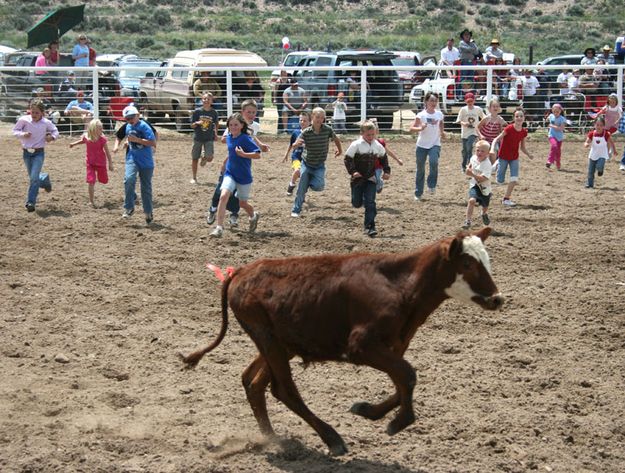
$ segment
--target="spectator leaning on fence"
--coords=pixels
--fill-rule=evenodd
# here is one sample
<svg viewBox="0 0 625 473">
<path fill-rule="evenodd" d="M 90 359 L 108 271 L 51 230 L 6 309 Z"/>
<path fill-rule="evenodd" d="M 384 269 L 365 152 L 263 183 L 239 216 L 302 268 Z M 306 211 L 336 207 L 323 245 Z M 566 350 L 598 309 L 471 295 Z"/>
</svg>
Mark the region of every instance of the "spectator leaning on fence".
<svg viewBox="0 0 625 473">
<path fill-rule="evenodd" d="M 440 65 L 454 65 L 460 58 L 460 54 L 458 50 L 454 45 L 454 38 L 448 38 L 446 46 L 441 50 L 440 55 Z M 447 74 L 450 78 L 454 76 L 454 71 L 450 70 L 446 70 Z"/>
<path fill-rule="evenodd" d="M 580 65 L 593 65 L 597 63 L 596 52 L 595 48 L 590 47 L 585 49 L 584 53 L 584 57 L 580 60 Z"/>
<path fill-rule="evenodd" d="M 487 47 L 484 55 L 484 59 L 487 64 L 489 60 L 503 59 L 503 55 L 504 53 L 502 49 L 500 49 L 499 39 L 492 39 L 489 47 Z"/>
</svg>

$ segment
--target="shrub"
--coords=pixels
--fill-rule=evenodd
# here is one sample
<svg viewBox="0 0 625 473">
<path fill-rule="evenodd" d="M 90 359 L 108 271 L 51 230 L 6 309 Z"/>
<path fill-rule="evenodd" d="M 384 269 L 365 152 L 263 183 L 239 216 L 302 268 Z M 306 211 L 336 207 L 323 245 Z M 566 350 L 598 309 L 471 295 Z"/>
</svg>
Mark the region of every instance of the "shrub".
<svg viewBox="0 0 625 473">
<path fill-rule="evenodd" d="M 169 13 L 167 10 L 158 8 L 153 13 L 152 17 L 155 22 L 159 25 L 161 26 L 165 26 L 170 25 L 172 21 Z"/>
<path fill-rule="evenodd" d="M 581 6 L 577 5 L 573 5 L 568 8 L 566 12 L 568 16 L 580 17 L 584 15 L 584 8 Z"/>
<path fill-rule="evenodd" d="M 136 41 L 136 46 L 141 49 L 148 48 L 154 45 L 155 41 L 149 36 L 140 36 Z"/>
</svg>

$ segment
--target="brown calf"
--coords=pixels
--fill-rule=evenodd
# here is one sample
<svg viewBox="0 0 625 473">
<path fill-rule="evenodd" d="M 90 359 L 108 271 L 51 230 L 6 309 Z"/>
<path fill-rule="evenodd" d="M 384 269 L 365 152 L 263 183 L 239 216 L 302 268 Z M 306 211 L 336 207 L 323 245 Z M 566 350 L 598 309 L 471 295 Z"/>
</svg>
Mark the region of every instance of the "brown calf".
<svg viewBox="0 0 625 473">
<path fill-rule="evenodd" d="M 406 254 L 356 254 L 260 260 L 237 269 L 225 282 L 222 289 L 222 328 L 217 338 L 211 345 L 182 358 L 189 367 L 194 367 L 206 353 L 215 348 L 224 339 L 228 321 L 228 300 L 236 318 L 257 346 L 259 354 L 243 373 L 242 380 L 250 404 L 262 432 L 272 436 L 273 430 L 267 413 L 265 390 L 270 383 L 273 395 L 308 423 L 320 436 L 335 456 L 348 451 L 341 437 L 332 427 L 315 416 L 304 403 L 292 378 L 289 360 L 298 355 L 306 362 L 341 361 L 370 366 L 388 374 L 396 387 L 396 392 L 380 404 L 361 402 L 352 405 L 351 412 L 372 420 L 379 419 L 398 406 L 398 412 L 387 428 L 387 434 L 394 435 L 415 421 L 412 399 L 416 378 L 415 371 L 403 356 L 417 329 L 442 302 L 450 297 L 469 303 L 473 302 L 488 310 L 498 309 L 504 301 L 491 277 L 489 259 L 482 242 L 490 235 L 490 227 L 473 235 L 462 233 Z"/>
</svg>

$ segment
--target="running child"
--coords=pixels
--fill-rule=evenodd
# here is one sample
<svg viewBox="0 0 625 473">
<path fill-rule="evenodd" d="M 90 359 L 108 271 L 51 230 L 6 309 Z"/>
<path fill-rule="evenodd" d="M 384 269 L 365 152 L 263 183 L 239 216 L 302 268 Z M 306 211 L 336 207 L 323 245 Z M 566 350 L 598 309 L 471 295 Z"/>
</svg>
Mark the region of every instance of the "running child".
<svg viewBox="0 0 625 473">
<path fill-rule="evenodd" d="M 351 190 L 352 206 L 357 209 L 364 205 L 365 210 L 364 221 L 364 232 L 370 237 L 374 238 L 377 234 L 375 223 L 376 212 L 376 190 L 375 165 L 376 161 L 381 161 L 384 171 L 382 177 L 385 181 L 390 178 L 390 170 L 386 151 L 376 138 L 377 130 L 376 124 L 371 121 L 365 121 L 360 127 L 361 136 L 350 145 L 345 153 L 344 161 L 347 171 L 351 176 Z"/>
<path fill-rule="evenodd" d="M 197 180 L 198 160 L 202 167 L 214 159 L 214 143 L 218 138 L 219 115 L 213 107 L 213 96 L 210 92 L 206 92 L 201 96 L 202 106 L 195 109 L 192 115 L 191 122 L 191 127 L 194 131 L 193 145 L 191 155 L 192 178 L 190 184 L 196 184 Z"/>
<path fill-rule="evenodd" d="M 511 199 L 512 192 L 519 179 L 519 149 L 529 158 L 533 160 L 533 156 L 526 150 L 525 143 L 525 139 L 528 133 L 527 129 L 523 127 L 525 116 L 523 109 L 519 107 L 514 114 L 514 119 L 512 124 L 506 126 L 501 134 L 494 139 L 491 145 L 491 154 L 495 153 L 499 144 L 498 158 L 497 181 L 500 184 L 505 184 L 506 169 L 510 168 L 510 176 L 508 185 L 504 196 L 501 203 L 508 208 L 516 205 Z"/>
<path fill-rule="evenodd" d="M 606 128 L 605 117 L 599 116 L 595 121 L 595 129 L 589 132 L 583 146 L 590 149 L 588 158 L 589 160 L 586 188 L 594 188 L 595 171 L 598 177 L 603 176 L 605 163 L 609 159 L 610 154 L 615 155 L 616 151 L 615 145 L 610 133 Z"/>
<path fill-rule="evenodd" d="M 304 149 L 304 144 L 298 147 L 294 147 L 294 144 L 301 134 L 302 130 L 306 128 L 310 125 L 310 113 L 307 111 L 301 111 L 299 117 L 299 124 L 300 128 L 293 131 L 290 138 L 290 144 L 286 151 L 283 162 L 286 162 L 291 151 L 291 165 L 293 172 L 289 183 L 287 187 L 287 196 L 291 196 L 299 178 L 302 158 L 302 154 Z"/>
<path fill-rule="evenodd" d="M 333 109 L 333 130 L 337 133 L 347 133 L 346 124 L 346 116 L 347 106 L 344 100 L 344 92 L 340 92 L 337 94 L 337 98 L 331 105 Z"/>
<path fill-rule="evenodd" d="M 425 96 L 425 109 L 418 113 L 410 128 L 409 132 L 419 132 L 416 144 L 416 159 L 415 200 L 419 201 L 423 199 L 425 175 L 425 169 L 426 159 L 429 159 L 429 174 L 427 178 L 427 186 L 430 194 L 434 195 L 436 190 L 438 175 L 438 163 L 440 155 L 441 143 L 441 138 L 445 137 L 444 126 L 444 116 L 442 112 L 437 109 L 438 103 L 438 94 L 429 91 Z"/>
<path fill-rule="evenodd" d="M 500 115 L 501 111 L 501 106 L 499 101 L 497 98 L 493 98 L 488 102 L 487 109 L 488 114 L 478 124 L 477 128 L 479 139 L 483 139 L 492 144 L 495 138 L 500 135 L 503 130 L 508 124 Z M 497 157 L 497 149 L 490 157 L 491 161 L 494 164 Z"/>
<path fill-rule="evenodd" d="M 237 192 L 240 206 L 245 210 L 249 217 L 249 233 L 255 232 L 260 215 L 248 202 L 253 181 L 252 174 L 252 160 L 261 158 L 261 151 L 248 132 L 248 124 L 241 113 L 235 113 L 228 118 L 227 123 L 228 134 L 226 140 L 228 151 L 228 156 L 221 188 L 221 193 L 217 210 L 217 224 L 210 236 L 220 238 L 223 234 L 223 225 L 227 203 L 231 195 Z"/>
<path fill-rule="evenodd" d="M 466 212 L 466 219 L 462 228 L 467 230 L 471 227 L 474 208 L 477 205 L 482 207 L 482 221 L 484 225 L 490 225 L 490 219 L 488 215 L 488 211 L 490 200 L 492 194 L 491 181 L 491 175 L 493 170 L 493 166 L 489 158 L 490 150 L 490 144 L 485 140 L 479 140 L 475 145 L 475 154 L 471 157 L 466 170 L 466 175 L 470 177 L 469 188 L 469 199 Z"/>
<path fill-rule="evenodd" d="M 336 146 L 335 157 L 339 157 L 342 153 L 342 147 L 340 139 L 337 137 L 331 127 L 324 123 L 326 116 L 325 112 L 323 108 L 318 107 L 312 110 L 311 120 L 312 125 L 303 130 L 299 138 L 294 142 L 293 146 L 297 147 L 302 145 L 306 145 L 302 156 L 302 160 L 300 172 L 300 180 L 292 209 L 291 216 L 296 218 L 300 217 L 303 203 L 309 187 L 314 191 L 322 191 L 325 186 L 325 162 L 327 158 L 329 147 L 329 141 L 333 140 Z"/>
<path fill-rule="evenodd" d="M 611 135 L 617 132 L 620 119 L 623 115 L 623 111 L 618 102 L 618 97 L 616 93 L 612 93 L 608 96 L 607 103 L 597 113 L 593 118 L 595 118 L 600 115 L 604 115 L 605 119 L 605 128 Z"/>
<path fill-rule="evenodd" d="M 479 137 L 477 127 L 484 118 L 484 114 L 481 108 L 475 105 L 475 96 L 471 91 L 464 96 L 466 105 L 461 108 L 455 121 L 461 125 L 462 149 L 462 159 L 461 164 L 462 172 L 465 172 L 470 159 L 471 159 L 474 145 L 476 141 Z"/>
<path fill-rule="evenodd" d="M 39 187 L 44 188 L 47 192 L 51 192 L 52 186 L 49 175 L 41 172 L 45 157 L 45 146 L 58 138 L 59 132 L 55 125 L 48 119 L 44 117 L 45 107 L 41 100 L 36 100 L 31 103 L 31 114 L 20 117 L 13 128 L 12 132 L 21 142 L 23 160 L 29 177 L 29 187 L 25 207 L 29 213 L 35 211 Z"/>
<path fill-rule="evenodd" d="M 82 144 L 86 144 L 86 180 L 88 187 L 89 202 L 95 209 L 94 192 L 96 180 L 102 184 L 108 184 L 107 163 L 108 165 L 108 170 L 113 171 L 113 164 L 107 143 L 108 139 L 104 136 L 102 122 L 98 119 L 93 119 L 88 125 L 86 133 L 80 137 L 82 138 L 69 144 L 70 148 Z"/>
<path fill-rule="evenodd" d="M 566 119 L 564 116 L 562 107 L 558 102 L 552 106 L 551 113 L 548 118 L 548 137 L 550 144 L 550 150 L 546 164 L 548 170 L 555 163 L 557 170 L 561 170 L 561 150 L 566 124 Z"/>
<path fill-rule="evenodd" d="M 260 131 L 260 125 L 255 119 L 258 111 L 258 107 L 255 100 L 251 99 L 245 99 L 241 105 L 241 113 L 247 125 L 248 132 L 263 153 L 270 151 L 270 147 L 259 139 L 257 135 Z M 218 204 L 221 196 L 221 188 L 227 163 L 228 157 L 226 157 L 220 169 L 220 175 L 212 198 L 211 203 L 207 217 L 207 222 L 210 226 L 215 221 Z M 226 207 L 230 214 L 229 222 L 231 227 L 238 227 L 238 215 L 240 208 L 239 201 L 236 193 L 232 193 Z M 227 137 L 230 131 L 226 128 L 221 138 L 221 143 L 227 143 Z"/>
</svg>

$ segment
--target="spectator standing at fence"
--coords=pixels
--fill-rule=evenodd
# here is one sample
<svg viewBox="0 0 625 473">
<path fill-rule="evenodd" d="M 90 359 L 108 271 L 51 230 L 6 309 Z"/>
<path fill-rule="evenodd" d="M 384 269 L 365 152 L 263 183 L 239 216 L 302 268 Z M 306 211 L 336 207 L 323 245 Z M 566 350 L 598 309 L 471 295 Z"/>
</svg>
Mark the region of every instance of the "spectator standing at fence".
<svg viewBox="0 0 625 473">
<path fill-rule="evenodd" d="M 564 135 L 566 124 L 563 107 L 558 102 L 551 107 L 551 113 L 548 118 L 548 139 L 550 143 L 550 151 L 547 159 L 546 166 L 549 170 L 554 163 L 558 171 L 561 169 L 561 147 L 564 139 Z"/>
<path fill-rule="evenodd" d="M 580 70 L 578 69 L 573 69 L 573 70 L 570 77 L 569 78 L 569 83 L 568 81 L 570 92 L 573 93 L 579 93 L 580 91 L 579 84 L 580 74 Z"/>
<path fill-rule="evenodd" d="M 453 65 L 460 60 L 460 54 L 458 49 L 454 45 L 454 38 L 448 38 L 446 46 L 441 50 L 440 55 L 440 61 L 439 61 L 441 65 Z M 446 71 L 447 75 L 450 77 L 454 77 L 454 71 L 450 69 Z"/>
<path fill-rule="evenodd" d="M 76 82 L 76 77 L 74 71 L 69 71 L 67 77 L 63 80 L 59 86 L 58 93 L 60 97 L 65 99 L 69 98 L 73 98 L 76 96 L 78 89 Z"/>
<path fill-rule="evenodd" d="M 571 73 L 569 69 L 563 69 L 561 73 L 557 75 L 556 82 L 559 89 L 559 95 L 567 95 L 571 93 L 571 90 L 569 84 L 569 80 L 571 76 Z"/>
<path fill-rule="evenodd" d="M 459 44 L 458 49 L 460 56 L 460 64 L 463 66 L 471 65 L 475 64 L 476 59 L 481 56 L 480 50 L 475 43 L 472 37 L 473 33 L 469 30 L 465 28 L 460 34 L 460 38 L 461 40 Z M 464 69 L 460 72 L 461 78 L 466 78 L 471 81 L 474 74 L 473 70 Z"/>
<path fill-rule="evenodd" d="M 365 210 L 364 221 L 364 231 L 370 237 L 374 238 L 377 234 L 375 223 L 376 211 L 376 184 L 375 169 L 376 161 L 380 161 L 383 168 L 382 179 L 387 180 L 390 176 L 390 168 L 385 148 L 376 140 L 377 128 L 376 124 L 368 120 L 360 125 L 361 136 L 350 144 L 345 154 L 344 162 L 347 170 L 351 177 L 350 182 L 352 206 L 357 209 L 364 205 Z"/>
<path fill-rule="evenodd" d="M 437 108 L 438 104 L 438 95 L 429 91 L 424 97 L 425 109 L 417 114 L 414 121 L 411 126 L 409 132 L 419 132 L 416 144 L 416 165 L 415 192 L 414 196 L 416 201 L 423 200 L 426 159 L 429 159 L 429 173 L 427 179 L 427 185 L 429 193 L 433 196 L 436 190 L 438 175 L 438 163 L 440 155 L 441 143 L 441 138 L 445 137 L 444 126 L 444 114 Z"/>
<path fill-rule="evenodd" d="M 283 96 L 284 92 L 290 85 L 290 77 L 286 70 L 280 70 L 280 75 L 274 85 L 272 93 L 272 101 L 275 105 L 278 113 L 277 128 L 277 133 L 288 133 L 287 124 L 288 115 L 283 114 L 284 102 Z"/>
<path fill-rule="evenodd" d="M 141 200 L 147 225 L 151 224 L 153 220 L 152 180 L 155 164 L 152 150 L 156 143 L 156 138 L 150 127 L 144 122 L 140 120 L 139 113 L 136 107 L 128 106 L 121 112 L 126 121 L 126 137 L 128 144 L 128 151 L 126 156 L 124 181 L 125 195 L 124 212 L 121 218 L 128 218 L 132 216 L 135 210 L 136 192 L 135 192 L 137 176 L 139 177 L 141 189 Z"/>
<path fill-rule="evenodd" d="M 29 177 L 29 187 L 25 207 L 28 212 L 34 212 L 36 205 L 39 188 L 44 188 L 47 192 L 51 192 L 52 186 L 49 175 L 41 172 L 44 163 L 45 153 L 45 147 L 48 143 L 57 139 L 59 135 L 57 128 L 51 121 L 44 117 L 45 109 L 41 101 L 36 100 L 31 103 L 31 113 L 21 117 L 13 128 L 13 133 L 21 142 L 23 160 Z"/>
<path fill-rule="evenodd" d="M 610 53 L 612 49 L 609 45 L 604 45 L 602 49 L 602 53 L 598 56 L 598 59 L 603 59 L 607 65 L 614 65 L 615 63 L 615 59 Z"/>
<path fill-rule="evenodd" d="M 541 119 L 542 121 L 542 114 L 539 118 L 537 115 L 539 111 L 541 98 L 537 91 L 541 86 L 538 80 L 531 70 L 526 69 L 522 78 L 523 90 L 523 103 L 527 113 L 527 118 L 529 121 Z"/>
<path fill-rule="evenodd" d="M 221 97 L 222 93 L 221 87 L 219 85 L 213 77 L 211 77 L 209 71 L 202 71 L 197 79 L 193 83 L 193 92 L 195 97 L 197 98 L 196 103 L 198 106 L 202 106 L 201 99 L 204 93 L 209 93 L 213 96 L 213 105 Z"/>
<path fill-rule="evenodd" d="M 262 109 L 264 100 L 265 92 L 256 73 L 252 71 L 246 71 L 244 74 L 244 79 L 242 83 L 238 84 L 233 93 L 236 94 L 240 104 L 246 100 L 251 99 L 255 101 L 259 109 Z M 254 121 L 258 121 L 257 117 Z"/>
<path fill-rule="evenodd" d="M 212 105 L 213 100 L 211 94 L 207 92 L 202 95 L 202 106 L 195 109 L 192 115 L 191 122 L 191 127 L 194 131 L 193 142 L 191 156 L 192 178 L 190 184 L 197 184 L 197 179 L 198 161 L 201 166 L 205 166 L 208 162 L 212 162 L 214 157 L 214 144 L 218 137 L 219 115 Z"/>
<path fill-rule="evenodd" d="M 72 58 L 75 67 L 85 67 L 89 66 L 89 48 L 87 44 L 87 38 L 85 34 L 79 35 L 77 44 L 73 46 L 72 53 Z M 87 79 L 89 73 L 85 71 L 80 71 L 77 75 L 78 79 L 79 77 L 78 86 L 84 90 Z"/>
<path fill-rule="evenodd" d="M 292 117 L 298 117 L 301 112 L 305 110 L 308 104 L 307 92 L 299 86 L 297 79 L 293 78 L 289 87 L 284 90 L 283 97 L 283 105 L 282 116 L 284 121 L 286 118 L 287 127 L 287 131 L 293 131 L 289 128 L 297 127 L 296 122 L 289 126 L 289 119 Z"/>
<path fill-rule="evenodd" d="M 523 152 L 528 158 L 533 159 L 533 157 L 527 150 L 525 146 L 525 139 L 528 133 L 527 129 L 523 125 L 525 121 L 525 115 L 522 108 L 517 108 L 514 114 L 514 120 L 512 124 L 506 126 L 501 134 L 495 139 L 491 145 L 491 153 L 494 153 L 500 143 L 498 154 L 497 182 L 500 184 L 505 184 L 506 169 L 510 168 L 510 177 L 502 202 L 505 207 L 512 207 L 516 205 L 511 199 L 512 193 L 519 180 L 519 150 Z"/>
<path fill-rule="evenodd" d="M 595 48 L 590 47 L 585 49 L 584 53 L 584 57 L 580 60 L 580 65 L 593 65 L 597 63 L 596 51 Z"/>
<path fill-rule="evenodd" d="M 481 108 L 475 105 L 475 97 L 473 93 L 468 93 L 464 96 L 466 105 L 461 108 L 455 121 L 461 125 L 462 151 L 461 168 L 463 173 L 466 173 L 466 168 L 472 155 L 474 144 L 479 137 L 477 127 L 484 118 L 484 114 Z"/>
<path fill-rule="evenodd" d="M 603 175 L 604 171 L 605 162 L 609 159 L 610 155 L 616 155 L 616 149 L 610 133 L 605 128 L 605 120 L 603 116 L 599 116 L 595 121 L 595 129 L 589 132 L 583 147 L 590 148 L 588 158 L 588 170 L 586 188 L 594 188 L 595 172 L 599 178 Z"/>
<path fill-rule="evenodd" d="M 348 107 L 344 100 L 344 93 L 340 91 L 337 95 L 337 98 L 331 105 L 333 109 L 333 119 L 332 126 L 335 133 L 347 133 L 346 124 L 346 114 Z"/>
<path fill-rule="evenodd" d="M 59 41 L 57 40 L 53 40 L 48 44 L 48 48 L 50 51 L 50 57 L 49 55 L 48 61 L 50 66 L 58 66 L 60 62 L 59 49 Z"/>
<path fill-rule="evenodd" d="M 42 52 L 37 58 L 35 64 L 35 68 L 50 66 L 49 57 L 50 59 L 50 49 L 46 47 Z M 48 75 L 49 73 L 48 71 L 35 69 L 35 75 L 42 76 Z"/>
<path fill-rule="evenodd" d="M 95 208 L 94 193 L 96 180 L 102 184 L 108 184 L 107 163 L 108 165 L 108 170 L 113 171 L 113 164 L 107 143 L 108 139 L 104 136 L 102 122 L 98 119 L 93 119 L 89 124 L 86 133 L 82 135 L 80 139 L 69 144 L 70 148 L 82 144 L 86 144 L 86 156 L 85 160 L 86 166 L 86 181 L 88 184 L 88 193 L 91 206 Z"/>
<path fill-rule="evenodd" d="M 504 51 L 500 48 L 500 44 L 497 38 L 492 39 L 489 47 L 487 47 L 484 53 L 484 60 L 487 64 L 490 60 L 503 59 Z"/>
<path fill-rule="evenodd" d="M 324 108 L 317 107 L 312 112 L 311 118 L 312 124 L 302 131 L 300 136 L 293 145 L 294 147 L 305 145 L 300 172 L 300 180 L 291 213 L 291 217 L 299 218 L 301 213 L 306 194 L 309 188 L 315 191 L 322 191 L 325 186 L 325 163 L 328 153 L 330 140 L 334 141 L 335 147 L 335 157 L 339 158 L 342 153 L 342 145 L 340 140 L 335 134 L 331 127 L 324 123 L 326 116 Z"/>
</svg>

